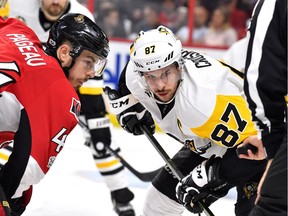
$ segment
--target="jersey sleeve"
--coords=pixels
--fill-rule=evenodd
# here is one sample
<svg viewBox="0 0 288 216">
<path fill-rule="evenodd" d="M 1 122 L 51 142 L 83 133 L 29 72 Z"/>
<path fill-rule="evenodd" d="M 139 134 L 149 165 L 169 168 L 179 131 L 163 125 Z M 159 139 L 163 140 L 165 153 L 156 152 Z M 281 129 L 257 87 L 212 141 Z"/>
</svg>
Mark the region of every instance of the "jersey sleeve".
<svg viewBox="0 0 288 216">
<path fill-rule="evenodd" d="M 77 92 L 81 102 L 82 106 L 81 110 L 81 114 L 85 115 L 86 118 L 90 118 L 101 117 L 105 116 L 106 112 L 106 108 L 105 103 L 103 97 L 103 78 L 101 77 L 94 77 L 93 79 L 89 79 L 84 85 L 80 87 L 79 91 Z"/>
<path fill-rule="evenodd" d="M 185 125 L 187 125 L 192 133 L 204 139 L 210 139 L 215 143 L 223 147 L 231 148 L 241 143 L 251 134 L 256 134 L 255 126 L 252 120 L 250 111 L 243 96 L 243 74 L 235 69 L 210 57 L 202 55 L 207 60 L 206 67 L 198 68 L 193 65 L 195 64 L 188 61 L 185 64 L 191 78 L 191 84 L 183 83 L 182 90 L 183 99 L 178 100 L 182 107 L 186 107 L 191 111 L 186 113 L 182 114 L 181 118 Z M 193 94 L 190 92 L 197 92 Z"/>
<path fill-rule="evenodd" d="M 80 111 L 80 104 L 79 99 L 75 91 L 67 80 L 63 83 L 60 79 L 52 85 L 36 100 L 27 109 L 30 121 L 32 133 L 32 148 L 31 155 L 38 163 L 45 174 L 52 165 L 57 155 L 62 149 L 64 147 L 67 136 L 77 124 Z"/>
<path fill-rule="evenodd" d="M 9 183 L 9 197 L 16 198 L 21 197 L 23 192 L 29 189 L 31 185 L 37 184 L 45 175 L 53 164 L 58 154 L 62 149 L 64 147 L 67 136 L 77 124 L 80 111 L 80 103 L 77 94 L 69 82 L 64 77 L 63 79 L 55 82 L 21 111 L 21 118 L 19 126 L 14 138 L 14 149 L 5 167 L 1 172 L 5 172 L 5 169 L 10 170 L 6 176 L 5 174 L 5 180 L 12 179 Z M 14 171 L 15 177 L 10 175 L 12 169 Z M 17 169 L 13 168 L 17 165 Z"/>
<path fill-rule="evenodd" d="M 107 111 L 102 89 L 103 87 L 103 77 L 96 77 L 89 80 L 79 89 L 78 93 L 82 106 L 81 113 L 85 118 L 86 121 L 82 123 L 86 123 L 90 133 L 90 136 L 94 145 L 100 142 L 106 145 L 110 145 L 111 141 L 110 124 L 109 118 L 106 116 L 108 112 Z"/>
<path fill-rule="evenodd" d="M 192 128 L 191 127 L 191 131 L 201 137 L 211 138 L 216 144 L 230 148 L 235 146 L 239 144 L 245 140 L 248 136 L 252 134 L 256 134 L 255 126 L 251 118 L 251 113 L 247 106 L 245 101 L 242 96 L 230 95 L 218 95 L 216 101 L 214 110 L 211 115 L 209 119 L 202 125 L 198 127 Z"/>
</svg>

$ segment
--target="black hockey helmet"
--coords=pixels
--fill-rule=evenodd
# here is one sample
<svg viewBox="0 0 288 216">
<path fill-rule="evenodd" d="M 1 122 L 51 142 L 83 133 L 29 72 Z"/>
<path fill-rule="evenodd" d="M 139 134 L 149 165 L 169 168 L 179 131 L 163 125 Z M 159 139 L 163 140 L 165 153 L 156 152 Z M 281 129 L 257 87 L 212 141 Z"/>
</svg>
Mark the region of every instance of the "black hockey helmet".
<svg viewBox="0 0 288 216">
<path fill-rule="evenodd" d="M 49 33 L 49 37 L 47 41 L 47 47 L 46 52 L 51 55 L 57 57 L 56 52 L 57 48 L 65 41 L 68 40 L 72 45 L 72 50 L 70 53 L 71 57 L 75 60 L 81 53 L 85 49 L 97 54 L 100 58 L 104 59 L 108 56 L 109 50 L 109 41 L 106 35 L 102 29 L 94 22 L 83 14 L 75 13 L 68 13 L 55 22 L 52 26 Z"/>
</svg>

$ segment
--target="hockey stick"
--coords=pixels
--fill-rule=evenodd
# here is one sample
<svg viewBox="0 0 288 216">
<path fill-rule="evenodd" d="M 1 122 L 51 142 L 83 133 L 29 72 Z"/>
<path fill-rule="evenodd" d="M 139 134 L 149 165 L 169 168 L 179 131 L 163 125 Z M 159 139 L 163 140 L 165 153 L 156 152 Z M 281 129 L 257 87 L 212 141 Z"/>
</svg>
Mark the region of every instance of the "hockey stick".
<svg viewBox="0 0 288 216">
<path fill-rule="evenodd" d="M 142 181 L 147 182 L 151 182 L 153 179 L 163 167 L 161 167 L 153 171 L 149 172 L 140 172 L 133 168 L 123 157 L 118 154 L 118 152 L 113 149 L 109 146 L 106 146 L 105 144 L 105 148 L 112 154 L 116 157 L 117 157 L 124 167 L 125 167 L 130 171 L 137 177 Z M 85 130 L 90 133 L 90 132 L 87 126 L 83 121 L 79 119 L 79 123 L 80 127 L 84 129 Z"/>
<path fill-rule="evenodd" d="M 141 180 L 145 182 L 151 182 L 154 178 L 159 172 L 162 168 L 163 167 L 161 167 L 156 170 L 149 172 L 143 172 L 141 173 L 136 170 L 126 161 L 115 151 L 109 146 L 105 147 L 114 155 L 119 159 L 122 164 L 136 176 Z"/>
<path fill-rule="evenodd" d="M 156 139 L 150 132 L 145 125 L 140 125 L 140 127 L 146 136 L 162 158 L 178 180 L 181 181 L 184 177 L 184 176 L 180 170 L 176 166 L 172 160 L 169 156 Z M 214 216 L 214 215 L 210 209 L 201 201 L 198 201 L 199 206 L 202 208 L 204 213 L 208 216 Z"/>
</svg>

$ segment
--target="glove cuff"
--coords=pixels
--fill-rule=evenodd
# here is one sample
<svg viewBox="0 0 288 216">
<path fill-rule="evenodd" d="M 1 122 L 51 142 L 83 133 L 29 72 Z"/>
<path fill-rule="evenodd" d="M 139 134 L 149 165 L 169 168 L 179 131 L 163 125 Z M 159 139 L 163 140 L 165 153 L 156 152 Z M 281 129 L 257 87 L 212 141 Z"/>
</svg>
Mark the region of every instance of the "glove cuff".
<svg viewBox="0 0 288 216">
<path fill-rule="evenodd" d="M 193 180 L 196 185 L 201 188 L 202 187 L 208 183 L 207 175 L 206 170 L 206 163 L 207 161 L 206 160 L 204 161 L 193 169 L 191 173 L 192 177 Z"/>
<path fill-rule="evenodd" d="M 100 117 L 102 118 L 97 118 L 89 119 L 88 118 L 87 123 L 89 130 L 91 130 L 105 128 L 110 127 L 110 119 L 107 117 Z"/>
<path fill-rule="evenodd" d="M 120 98 L 113 100 L 109 100 L 110 109 L 113 114 L 117 115 L 121 113 L 129 108 L 133 106 L 139 102 L 132 94 L 130 94 L 125 96 L 124 96 Z"/>
</svg>

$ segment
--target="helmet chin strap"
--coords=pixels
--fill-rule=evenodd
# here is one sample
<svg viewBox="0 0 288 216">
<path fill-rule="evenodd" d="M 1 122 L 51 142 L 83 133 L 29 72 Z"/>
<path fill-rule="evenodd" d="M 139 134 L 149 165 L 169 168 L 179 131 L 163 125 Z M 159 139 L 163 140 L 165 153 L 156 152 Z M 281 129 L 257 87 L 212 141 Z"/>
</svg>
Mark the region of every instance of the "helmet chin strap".
<svg viewBox="0 0 288 216">
<path fill-rule="evenodd" d="M 66 77 L 67 79 L 69 76 L 69 69 L 70 71 L 69 67 L 62 67 L 63 70 Z"/>
<path fill-rule="evenodd" d="M 72 61 L 70 65 L 71 66 L 65 67 L 63 67 L 61 66 L 63 70 L 66 77 L 68 78 L 69 76 L 69 72 L 70 70 L 74 65 L 76 61 L 76 58 L 71 56 L 72 57 Z"/>
<path fill-rule="evenodd" d="M 76 54 L 74 53 L 76 52 L 70 51 L 69 55 L 71 56 L 72 60 L 71 64 L 69 64 L 71 65 L 67 67 L 63 67 L 61 62 L 57 56 L 57 53 L 47 48 L 46 47 L 45 52 L 46 54 L 52 56 L 57 60 L 59 64 L 62 68 L 66 77 L 68 78 L 69 74 L 69 70 L 73 67 L 76 61 L 76 58 L 79 56 Z"/>
</svg>

